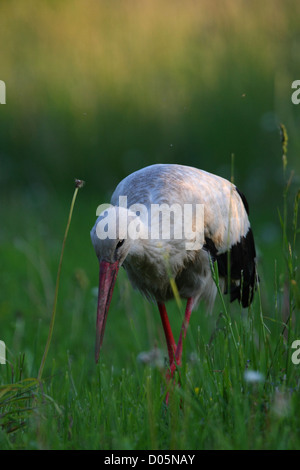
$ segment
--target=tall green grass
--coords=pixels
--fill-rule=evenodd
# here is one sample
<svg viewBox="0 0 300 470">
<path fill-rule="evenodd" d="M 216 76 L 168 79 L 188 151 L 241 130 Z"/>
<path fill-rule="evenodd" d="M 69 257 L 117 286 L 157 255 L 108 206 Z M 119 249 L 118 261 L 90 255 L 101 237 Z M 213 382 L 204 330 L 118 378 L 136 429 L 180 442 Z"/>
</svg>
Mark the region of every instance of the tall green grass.
<svg viewBox="0 0 300 470">
<path fill-rule="evenodd" d="M 292 81 L 299 78 L 298 32 L 299 2 L 275 0 L 271 2 L 228 0 L 216 3 L 209 1 L 164 1 L 88 2 L 80 0 L 62 3 L 11 0 L 0 4 L 0 16 L 6 20 L 0 31 L 2 50 L 0 79 L 6 82 L 7 104 L 0 107 L 1 275 L 0 304 L 0 337 L 7 345 L 7 365 L 0 365 L 0 449 L 74 449 L 78 448 L 117 449 L 299 448 L 299 367 L 291 362 L 292 342 L 300 337 L 299 326 L 300 295 L 298 266 L 299 240 L 298 216 L 299 194 L 299 112 L 290 99 Z M 148 358 L 166 356 L 164 337 L 156 307 L 143 300 L 131 287 L 124 271 L 118 274 L 99 365 L 93 363 L 98 265 L 88 236 L 99 202 L 107 202 L 115 185 L 131 171 L 156 162 L 176 162 L 196 166 L 229 178 L 231 153 L 235 155 L 235 183 L 247 195 L 257 247 L 260 282 L 254 302 L 247 312 L 219 295 L 213 315 L 208 317 L 203 306 L 193 313 L 184 346 L 180 386 L 171 391 L 169 407 L 164 406 L 167 386 L 161 361 L 141 363 L 140 351 L 154 351 Z M 71 191 L 68 182 L 78 174 L 88 183 L 77 202 L 64 254 L 55 326 L 41 381 L 36 380 L 47 340 L 55 291 L 55 281 Z M 176 339 L 183 319 L 175 301 L 167 306 Z M 289 133 L 289 146 L 278 147 L 277 124 L 284 121 Z"/>
<path fill-rule="evenodd" d="M 290 176 L 286 173 L 289 165 L 284 163 L 283 203 L 280 213 L 287 213 L 286 217 L 280 216 L 283 238 L 282 251 L 276 254 L 285 258 L 285 264 L 280 272 L 273 270 L 274 257 L 271 261 L 267 276 L 274 276 L 275 289 L 270 293 L 271 303 L 265 301 L 264 272 L 253 303 L 245 313 L 238 305 L 231 304 L 220 294 L 212 317 L 206 317 L 204 305 L 193 314 L 184 345 L 181 371 L 181 386 L 169 387 L 165 378 L 165 367 L 160 360 L 139 361 L 137 357 L 141 350 L 157 348 L 157 356 L 166 354 L 162 330 L 155 306 L 149 305 L 137 294 L 133 293 L 125 276 L 121 274 L 113 299 L 103 348 L 99 365 L 93 364 L 94 327 L 96 300 L 87 286 L 83 271 L 77 271 L 77 278 L 66 281 L 66 272 L 62 271 L 59 312 L 42 382 L 36 379 L 48 325 L 45 317 L 40 320 L 38 328 L 27 327 L 20 354 L 9 350 L 7 366 L 1 366 L 0 407 L 0 444 L 3 449 L 181 449 L 298 449 L 300 444 L 299 425 L 299 366 L 291 362 L 292 342 L 300 337 L 299 306 L 299 281 L 297 269 L 297 236 L 299 232 L 297 221 L 299 193 L 294 196 L 294 207 L 288 207 L 286 192 L 290 187 Z M 174 301 L 168 307 L 176 336 L 182 320 L 178 307 Z M 43 272 L 49 260 L 45 257 L 38 267 L 39 276 L 33 281 L 31 269 L 25 276 L 41 290 Z M 73 254 L 66 247 L 65 260 Z M 170 393 L 168 407 L 165 401 L 167 391 Z M 257 266 L 260 273 L 260 259 Z"/>
</svg>

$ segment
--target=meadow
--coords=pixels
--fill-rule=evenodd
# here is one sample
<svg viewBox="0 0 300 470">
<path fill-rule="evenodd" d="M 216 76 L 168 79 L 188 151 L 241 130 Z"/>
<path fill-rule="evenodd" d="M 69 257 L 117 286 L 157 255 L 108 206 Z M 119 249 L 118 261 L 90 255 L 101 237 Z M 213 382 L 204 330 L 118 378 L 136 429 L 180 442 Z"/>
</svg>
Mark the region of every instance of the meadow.
<svg viewBox="0 0 300 470">
<path fill-rule="evenodd" d="M 298 212 L 300 177 L 300 107 L 291 102 L 291 83 L 299 77 L 299 1 L 267 2 L 237 0 L 186 2 L 157 0 L 44 2 L 14 0 L 0 4 L 1 79 L 6 83 L 6 104 L 0 106 L 0 262 L 0 338 L 6 345 L 6 364 L 0 364 L 0 449 L 101 449 L 105 450 L 248 449 L 300 449 L 300 366 L 293 342 L 300 339 L 299 229 Z M 119 273 L 111 305 L 99 364 L 94 361 L 98 265 L 89 236 L 98 205 L 108 201 L 116 184 L 130 172 L 157 161 L 192 165 L 233 180 L 249 201 L 250 217 L 256 243 L 260 284 L 253 303 L 246 311 L 218 296 L 212 315 L 208 316 L 204 304 L 193 313 L 184 348 L 180 387 L 175 387 L 166 406 L 165 360 L 167 353 L 157 307 L 132 289 L 124 271 Z M 38 378 L 54 304 L 57 271 L 76 177 L 85 180 L 85 186 L 78 191 L 63 258 L 53 333 L 42 376 Z M 167 306 L 174 332 L 178 337 L 184 309 L 173 302 Z M 279 128 L 283 122 L 285 138 Z"/>
</svg>

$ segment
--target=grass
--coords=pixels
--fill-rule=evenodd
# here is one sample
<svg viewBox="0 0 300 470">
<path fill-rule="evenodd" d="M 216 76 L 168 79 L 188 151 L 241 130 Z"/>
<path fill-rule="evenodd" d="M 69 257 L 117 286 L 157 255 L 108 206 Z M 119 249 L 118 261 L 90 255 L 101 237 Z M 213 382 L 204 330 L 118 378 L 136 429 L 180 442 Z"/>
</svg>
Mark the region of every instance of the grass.
<svg viewBox="0 0 300 470">
<path fill-rule="evenodd" d="M 298 265 L 299 247 L 299 108 L 291 103 L 291 86 L 299 71 L 298 45 L 300 4 L 297 0 L 271 2 L 230 0 L 215 3 L 208 0 L 179 2 L 175 0 L 97 2 L 45 2 L 11 0 L 0 4 L 1 17 L 6 19 L 0 30 L 0 42 L 5 45 L 1 57 L 1 79 L 6 82 L 7 104 L 0 107 L 0 188 L 1 196 L 0 257 L 1 261 L 0 338 L 7 345 L 7 365 L 0 365 L 0 449 L 300 449 L 299 386 L 300 366 L 291 362 L 293 340 L 300 338 L 299 323 L 300 298 Z M 247 312 L 219 295 L 212 316 L 206 316 L 204 305 L 193 314 L 184 346 L 181 374 L 182 386 L 171 393 L 169 408 L 165 406 L 166 385 L 161 360 L 141 362 L 141 352 L 154 351 L 157 359 L 167 356 L 163 332 L 156 306 L 146 302 L 132 289 L 124 272 L 118 274 L 99 365 L 94 365 L 95 314 L 98 267 L 89 236 L 98 204 L 108 201 L 118 180 L 137 169 L 156 162 L 188 164 L 230 178 L 230 156 L 234 153 L 235 183 L 247 196 L 257 249 L 260 284 L 253 304 Z M 62 262 L 55 322 L 43 374 L 38 375 L 49 332 L 61 247 L 72 191 L 72 178 L 78 175 L 88 182 L 76 203 Z M 175 337 L 179 336 L 183 310 L 174 301 L 167 305 Z M 278 145 L 278 122 L 285 122 L 290 137 Z M 255 382 L 248 380 L 245 371 L 260 372 Z"/>
<path fill-rule="evenodd" d="M 68 234 L 73 212 L 76 199 L 78 191 L 84 184 L 84 182 L 80 180 L 76 179 L 75 182 L 75 189 L 71 204 L 69 215 L 63 240 L 62 248 L 59 262 L 55 290 L 53 307 L 49 329 L 49 332 L 46 344 L 45 349 L 41 363 L 38 374 L 38 380 L 40 381 L 42 377 L 44 367 L 52 337 L 54 327 L 56 312 L 57 303 L 59 287 L 60 278 L 63 258 L 65 246 Z"/>
<path fill-rule="evenodd" d="M 284 160 L 284 175 L 287 179 L 283 192 L 283 214 L 280 218 L 283 236 L 282 253 L 285 263 L 272 272 L 273 264 L 267 273 L 260 271 L 261 281 L 253 303 L 246 313 L 220 295 L 212 317 L 207 317 L 203 306 L 193 314 L 184 347 L 181 374 L 181 386 L 170 390 L 169 406 L 164 405 L 167 388 L 164 365 L 159 360 L 152 363 L 137 361 L 139 351 L 157 348 L 166 354 L 162 332 L 155 306 L 148 304 L 136 293 L 132 292 L 125 274 L 121 273 L 113 298 L 101 359 L 98 365 L 93 364 L 95 296 L 83 269 L 77 268 L 74 277 L 69 280 L 67 271 L 62 270 L 57 319 L 43 376 L 39 371 L 42 347 L 45 343 L 49 311 L 49 290 L 56 296 L 51 275 L 51 249 L 48 253 L 43 246 L 17 244 L 28 264 L 17 283 L 25 283 L 25 289 L 16 289 L 15 301 L 21 302 L 23 309 L 10 324 L 4 337 L 8 346 L 8 363 L 0 367 L 0 445 L 2 449 L 257 449 L 297 449 L 300 445 L 300 380 L 299 367 L 291 362 L 291 343 L 300 337 L 299 302 L 299 282 L 297 268 L 297 221 L 299 193 L 295 196 L 292 211 L 287 206 L 290 178 L 286 176 L 286 156 Z M 174 301 L 169 307 L 176 336 L 181 322 L 179 306 Z M 266 292 L 265 276 L 273 277 L 275 287 Z M 65 263 L 73 254 L 66 243 Z M 252 379 L 247 379 L 246 371 L 258 372 Z M 69 239 L 71 243 L 74 232 L 71 225 Z M 30 312 L 31 324 L 26 319 L 26 312 Z M 76 227 L 76 207 L 73 220 Z"/>
</svg>

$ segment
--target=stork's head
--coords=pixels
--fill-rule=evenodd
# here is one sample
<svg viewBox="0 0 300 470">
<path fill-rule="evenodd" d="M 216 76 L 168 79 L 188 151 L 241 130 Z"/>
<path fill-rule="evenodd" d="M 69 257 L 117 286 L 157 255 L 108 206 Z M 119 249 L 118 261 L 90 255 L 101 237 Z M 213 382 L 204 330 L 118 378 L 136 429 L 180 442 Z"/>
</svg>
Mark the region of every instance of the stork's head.
<svg viewBox="0 0 300 470">
<path fill-rule="evenodd" d="M 102 344 L 107 316 L 118 271 L 128 254 L 134 241 L 126 235 L 129 222 L 137 216 L 125 208 L 113 206 L 111 206 L 101 213 L 91 231 L 91 238 L 100 266 L 97 311 L 95 359 L 98 362 L 100 350 Z"/>
</svg>

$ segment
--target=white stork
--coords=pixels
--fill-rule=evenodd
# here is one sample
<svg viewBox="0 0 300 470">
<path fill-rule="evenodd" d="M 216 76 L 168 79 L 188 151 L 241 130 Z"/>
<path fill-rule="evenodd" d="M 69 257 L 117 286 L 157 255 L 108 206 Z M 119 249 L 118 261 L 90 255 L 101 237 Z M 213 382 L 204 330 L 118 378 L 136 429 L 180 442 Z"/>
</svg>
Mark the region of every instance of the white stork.
<svg viewBox="0 0 300 470">
<path fill-rule="evenodd" d="M 108 312 L 115 282 L 120 265 L 124 267 L 134 288 L 138 289 L 148 298 L 157 301 L 167 343 L 171 377 L 177 365 L 181 364 L 182 344 L 192 311 L 197 305 L 200 299 L 206 300 L 211 307 L 216 297 L 217 289 L 211 272 L 212 262 L 217 262 L 219 277 L 224 293 L 227 293 L 228 277 L 230 277 L 230 301 L 237 299 L 245 308 L 252 302 L 256 279 L 255 245 L 248 217 L 248 204 L 243 194 L 230 182 L 223 178 L 195 168 L 173 164 L 156 164 L 134 172 L 121 181 L 112 195 L 110 207 L 101 213 L 91 231 L 91 238 L 100 264 L 99 287 L 97 313 L 95 358 L 98 362 Z M 160 227 L 151 238 L 153 219 L 149 214 L 154 207 L 162 208 L 164 203 L 172 208 L 187 205 L 193 206 L 192 229 L 188 240 L 184 233 L 176 238 L 174 232 L 168 238 L 162 237 L 161 220 L 155 219 Z M 164 303 L 175 296 L 170 279 L 175 281 L 180 298 L 188 299 L 178 344 L 174 339 Z M 201 234 L 196 233 L 197 225 L 195 205 L 204 205 L 204 216 Z M 191 242 L 192 234 L 199 242 L 198 246 L 187 249 L 187 241 Z M 138 231 L 139 236 L 128 236 L 130 223 Z M 98 230 L 106 224 L 107 236 Z M 176 221 L 174 216 L 169 219 L 174 230 Z M 113 230 L 109 233 L 108 222 L 113 224 Z M 127 207 L 119 204 L 126 199 Z M 145 207 L 148 213 L 139 209 Z"/>
</svg>

